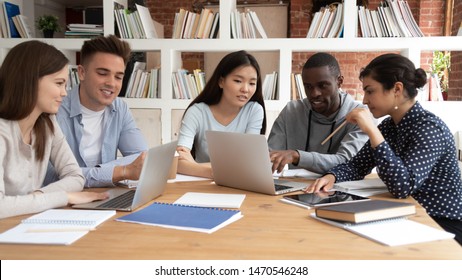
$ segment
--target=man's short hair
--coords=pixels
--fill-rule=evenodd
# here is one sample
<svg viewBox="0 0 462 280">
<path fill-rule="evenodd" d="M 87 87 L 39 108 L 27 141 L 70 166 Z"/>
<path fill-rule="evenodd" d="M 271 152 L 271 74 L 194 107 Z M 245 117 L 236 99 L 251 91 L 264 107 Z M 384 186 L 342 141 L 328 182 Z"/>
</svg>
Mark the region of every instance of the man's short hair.
<svg viewBox="0 0 462 280">
<path fill-rule="evenodd" d="M 335 57 L 327 53 L 320 52 L 311 56 L 306 62 L 303 68 L 304 69 L 315 68 L 319 67 L 328 66 L 332 75 L 336 76 L 340 76 L 341 74 L 340 68 L 338 62 Z"/>
<path fill-rule="evenodd" d="M 85 41 L 81 49 L 81 63 L 82 65 L 86 64 L 93 55 L 99 52 L 104 53 L 109 53 L 121 57 L 124 61 L 125 66 L 130 58 L 131 53 L 131 49 L 128 43 L 120 39 L 114 35 L 108 35 L 107 37 L 99 36 L 90 40 Z"/>
</svg>

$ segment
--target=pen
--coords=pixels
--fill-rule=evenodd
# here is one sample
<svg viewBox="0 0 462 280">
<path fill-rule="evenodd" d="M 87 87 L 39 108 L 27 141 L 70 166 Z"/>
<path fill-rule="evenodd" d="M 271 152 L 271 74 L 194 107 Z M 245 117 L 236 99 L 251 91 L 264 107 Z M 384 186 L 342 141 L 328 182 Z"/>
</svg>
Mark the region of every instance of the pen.
<svg viewBox="0 0 462 280">
<path fill-rule="evenodd" d="M 339 125 L 331 134 L 326 137 L 326 139 L 321 142 L 321 145 L 324 145 L 328 140 L 334 136 L 334 134 L 338 132 L 347 122 L 345 121 Z"/>
<path fill-rule="evenodd" d="M 96 229 L 94 228 L 40 228 L 42 229 L 39 228 L 35 229 L 30 229 L 26 230 L 26 233 L 37 233 L 56 232 L 73 232 L 88 231 L 92 231 Z"/>
</svg>

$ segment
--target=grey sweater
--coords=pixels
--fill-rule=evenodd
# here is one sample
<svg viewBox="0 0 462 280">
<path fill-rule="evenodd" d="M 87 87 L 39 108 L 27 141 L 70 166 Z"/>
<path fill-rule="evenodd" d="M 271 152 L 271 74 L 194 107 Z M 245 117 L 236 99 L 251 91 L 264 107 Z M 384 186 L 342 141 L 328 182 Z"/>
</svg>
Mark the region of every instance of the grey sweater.
<svg viewBox="0 0 462 280">
<path fill-rule="evenodd" d="M 326 117 L 311 110 L 311 105 L 307 99 L 290 101 L 281 112 L 274 123 L 269 136 L 268 141 L 269 148 L 273 150 L 297 150 L 301 156 L 297 168 L 303 168 L 318 173 L 325 173 L 331 168 L 348 160 L 357 153 L 368 139 L 368 136 L 360 130 L 359 126 L 348 123 L 339 131 L 325 144 L 321 145 L 322 141 L 345 120 L 345 117 L 352 109 L 365 106 L 356 101 L 348 93 L 340 92 L 341 106 L 339 111 L 328 117 Z M 306 147 L 308 132 L 308 127 L 310 127 L 310 133 L 309 146 L 306 151 Z M 295 168 L 292 164 L 289 168 Z M 309 121 L 311 112 L 311 121 Z"/>
</svg>

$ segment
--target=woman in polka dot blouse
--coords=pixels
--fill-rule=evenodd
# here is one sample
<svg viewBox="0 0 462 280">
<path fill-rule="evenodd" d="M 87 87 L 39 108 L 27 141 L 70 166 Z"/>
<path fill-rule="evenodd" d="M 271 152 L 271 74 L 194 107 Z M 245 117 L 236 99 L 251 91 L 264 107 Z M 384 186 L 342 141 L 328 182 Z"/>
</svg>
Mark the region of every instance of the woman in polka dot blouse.
<svg viewBox="0 0 462 280">
<path fill-rule="evenodd" d="M 368 105 L 368 109 L 356 108 L 347 115 L 346 120 L 359 126 L 369 136 L 369 140 L 358 153 L 349 162 L 336 166 L 306 189 L 306 193 L 332 189 L 334 183 L 362 179 L 375 167 L 379 176 L 387 186 L 390 193 L 397 198 L 413 197 L 424 207 L 429 215 L 444 229 L 455 234 L 458 242 L 462 245 L 462 184 L 461 175 L 456 156 L 456 149 L 453 136 L 444 122 L 432 113 L 427 111 L 415 100 L 417 89 L 424 86 L 426 82 L 426 74 L 422 68 L 416 69 L 412 62 L 405 57 L 397 54 L 384 54 L 374 59 L 360 72 L 360 79 L 363 83 L 364 95 L 363 103 Z M 390 115 L 377 128 L 374 124 L 371 114 L 376 118 Z"/>
</svg>

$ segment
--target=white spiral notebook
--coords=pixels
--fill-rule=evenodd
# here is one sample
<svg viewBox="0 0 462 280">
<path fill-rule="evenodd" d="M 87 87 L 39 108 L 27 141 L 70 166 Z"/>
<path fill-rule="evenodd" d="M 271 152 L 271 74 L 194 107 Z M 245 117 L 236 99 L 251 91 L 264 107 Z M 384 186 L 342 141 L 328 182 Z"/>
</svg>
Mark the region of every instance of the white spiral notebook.
<svg viewBox="0 0 462 280">
<path fill-rule="evenodd" d="M 205 207 L 230 208 L 240 208 L 241 205 L 245 198 L 245 194 L 227 194 L 205 193 L 192 192 L 188 192 L 184 194 L 184 195 L 174 202 L 174 204 L 178 204 L 194 206 Z"/>
<path fill-rule="evenodd" d="M 71 244 L 86 234 L 111 217 L 115 215 L 116 211 L 112 210 L 83 210 L 51 209 L 32 216 L 27 219 L 21 221 L 19 225 L 1 234 L 0 235 L 0 243 L 35 244 L 68 245 Z"/>
<path fill-rule="evenodd" d="M 356 224 L 340 222 L 328 219 L 321 218 L 312 213 L 311 215 L 313 218 L 323 222 L 352 232 L 369 239 L 388 246 L 397 246 L 418 243 L 454 238 L 454 234 L 435 228 L 404 218 L 397 218 Z"/>
</svg>

